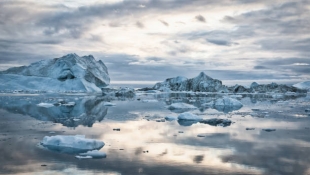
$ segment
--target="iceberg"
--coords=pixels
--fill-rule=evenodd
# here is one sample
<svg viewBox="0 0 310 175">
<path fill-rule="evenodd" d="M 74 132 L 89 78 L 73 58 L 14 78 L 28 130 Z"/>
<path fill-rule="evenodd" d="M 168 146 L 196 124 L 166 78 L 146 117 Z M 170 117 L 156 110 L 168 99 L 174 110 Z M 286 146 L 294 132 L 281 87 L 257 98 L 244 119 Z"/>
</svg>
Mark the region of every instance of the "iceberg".
<svg viewBox="0 0 310 175">
<path fill-rule="evenodd" d="M 55 136 L 45 136 L 41 142 L 41 145 L 51 150 L 52 150 L 64 153 L 83 153 L 89 151 L 102 149 L 101 148 L 105 145 L 103 141 L 92 139 L 86 139 L 84 135 L 74 135 L 76 136 L 68 135 L 57 135 Z"/>
<path fill-rule="evenodd" d="M 28 66 L 14 67 L 0 72 L 0 90 L 11 90 L 32 91 L 55 92 L 101 92 L 101 88 L 107 86 L 110 82 L 110 80 L 107 68 L 101 60 L 97 61 L 95 59 L 92 55 L 80 57 L 75 54 L 69 54 L 60 58 L 48 59 L 43 60 L 33 63 Z"/>
<path fill-rule="evenodd" d="M 225 119 L 221 119 L 213 118 L 211 119 L 205 119 L 200 121 L 200 123 L 208 124 L 212 126 L 224 126 L 222 127 L 230 126 L 232 122 L 231 120 Z"/>
<path fill-rule="evenodd" d="M 165 89 L 165 91 L 169 91 L 166 89 L 169 89 L 173 91 L 183 91 L 204 92 L 227 92 L 227 87 L 223 85 L 221 81 L 216 79 L 214 79 L 208 76 L 203 72 L 201 72 L 198 76 L 194 78 L 188 79 L 185 77 L 180 76 L 173 78 L 169 78 L 167 79 L 163 82 L 156 83 L 153 88 L 153 89 L 157 90 L 161 90 Z"/>
<path fill-rule="evenodd" d="M 203 107 L 210 107 L 215 109 L 219 111 L 227 113 L 232 111 L 241 109 L 243 106 L 243 104 L 239 101 L 236 99 L 228 97 L 223 97 L 207 103 L 202 104 Z"/>
<path fill-rule="evenodd" d="M 185 113 L 181 113 L 178 117 L 178 120 L 184 120 L 195 121 L 199 121 L 204 120 L 199 116 L 195 115 L 189 112 L 183 112 Z"/>
<path fill-rule="evenodd" d="M 171 110 L 180 109 L 190 109 L 188 110 L 192 109 L 194 109 L 198 108 L 194 106 L 189 104 L 183 103 L 174 103 L 172 104 L 167 108 Z"/>
</svg>

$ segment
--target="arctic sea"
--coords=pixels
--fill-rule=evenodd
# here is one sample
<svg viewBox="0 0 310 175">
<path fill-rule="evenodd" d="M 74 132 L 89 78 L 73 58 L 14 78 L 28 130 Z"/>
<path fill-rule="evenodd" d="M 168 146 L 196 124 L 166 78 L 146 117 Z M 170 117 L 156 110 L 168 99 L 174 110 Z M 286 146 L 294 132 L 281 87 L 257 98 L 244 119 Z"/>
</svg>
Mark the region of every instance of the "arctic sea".
<svg viewBox="0 0 310 175">
<path fill-rule="evenodd" d="M 0 99 L 0 174 L 44 174 L 51 175 L 92 174 L 155 175 L 186 174 L 227 175 L 269 175 L 274 174 L 289 175 L 293 174 L 304 175 L 310 174 L 310 117 L 310 94 L 223 94 L 201 93 L 138 93 L 134 96 L 128 97 L 105 96 L 97 94 L 1 94 Z M 87 157 L 83 159 L 77 157 L 80 153 L 69 148 L 58 148 L 46 147 L 41 144 L 44 137 L 57 135 L 83 135 L 87 138 L 104 142 L 105 144 L 98 152 L 106 154 L 106 157 L 96 158 Z M 204 119 L 225 119 L 233 122 L 227 125 L 219 124 L 208 124 L 195 121 L 169 120 L 177 117 L 183 112 L 189 112 Z M 238 109 L 229 107 L 217 108 L 203 105 L 224 97 L 229 97 L 239 101 L 244 105 Z M 190 109 L 173 109 L 168 107 L 175 103 L 183 103 L 194 107 Z M 151 87 L 149 83 L 131 86 L 135 88 L 142 87 Z"/>
</svg>

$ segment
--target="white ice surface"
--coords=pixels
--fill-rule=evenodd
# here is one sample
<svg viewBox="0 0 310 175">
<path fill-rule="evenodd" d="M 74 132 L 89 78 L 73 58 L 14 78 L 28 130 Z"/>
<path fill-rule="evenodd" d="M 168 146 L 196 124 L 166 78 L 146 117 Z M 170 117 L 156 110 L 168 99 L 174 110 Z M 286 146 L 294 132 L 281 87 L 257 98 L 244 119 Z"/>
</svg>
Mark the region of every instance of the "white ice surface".
<svg viewBox="0 0 310 175">
<path fill-rule="evenodd" d="M 177 117 L 175 116 L 167 116 L 166 115 L 165 120 L 170 121 L 177 120 Z"/>
<path fill-rule="evenodd" d="M 183 112 L 185 113 L 181 113 L 178 117 L 178 120 L 190 120 L 199 121 L 203 119 L 199 116 L 193 114 L 189 112 Z"/>
<path fill-rule="evenodd" d="M 198 108 L 194 106 L 189 104 L 183 103 L 175 103 L 171 104 L 168 108 L 172 110 L 175 109 L 194 109 Z"/>
<path fill-rule="evenodd" d="M 309 90 L 310 88 L 310 81 L 303 81 L 305 82 L 301 82 L 293 85 L 295 87 L 301 89 L 305 89 Z"/>
<path fill-rule="evenodd" d="M 50 103 L 40 103 L 36 105 L 38 106 L 48 108 L 55 106 L 54 105 Z"/>
<path fill-rule="evenodd" d="M 105 145 L 103 141 L 92 139 L 86 139 L 84 135 L 58 135 L 54 136 L 45 136 L 42 141 L 41 144 L 44 146 L 51 146 L 59 148 L 71 148 L 83 150 L 94 150 L 102 148 Z"/>
<path fill-rule="evenodd" d="M 89 151 L 85 153 L 81 153 L 77 156 L 75 157 L 80 159 L 91 158 L 105 158 L 107 156 L 106 153 L 98 151 L 99 150 L 91 150 L 93 151 Z"/>
</svg>

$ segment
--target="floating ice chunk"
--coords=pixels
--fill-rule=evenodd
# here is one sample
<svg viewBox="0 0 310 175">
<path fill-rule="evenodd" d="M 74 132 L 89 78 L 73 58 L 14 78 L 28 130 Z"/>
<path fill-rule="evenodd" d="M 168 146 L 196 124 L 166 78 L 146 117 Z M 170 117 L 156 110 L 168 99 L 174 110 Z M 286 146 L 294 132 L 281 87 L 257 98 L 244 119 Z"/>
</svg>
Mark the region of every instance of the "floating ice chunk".
<svg viewBox="0 0 310 175">
<path fill-rule="evenodd" d="M 243 106 L 241 102 L 235 99 L 227 97 L 223 97 L 225 98 L 218 99 L 215 101 L 214 106 L 228 106 L 241 107 Z"/>
<path fill-rule="evenodd" d="M 107 106 L 116 106 L 116 104 L 109 102 L 104 102 L 104 104 L 102 105 Z"/>
<path fill-rule="evenodd" d="M 86 139 L 84 135 L 74 135 L 76 136 L 70 135 L 57 135 L 55 136 L 45 136 L 41 142 L 41 145 L 48 148 L 49 149 L 61 152 L 68 153 L 82 153 L 88 151 L 101 149 L 105 144 L 102 141 L 93 139 Z"/>
<path fill-rule="evenodd" d="M 98 159 L 101 158 L 105 158 L 107 157 L 106 153 L 102 152 L 99 152 L 98 150 L 91 150 L 93 151 L 89 151 L 85 153 L 81 153 L 77 156 L 75 157 L 81 159 L 90 158 L 94 158 Z"/>
<path fill-rule="evenodd" d="M 189 104 L 183 103 L 175 103 L 171 104 L 168 108 L 171 110 L 180 109 L 194 109 L 198 108 L 194 106 Z"/>
<path fill-rule="evenodd" d="M 62 104 L 64 106 L 75 106 L 75 102 L 70 102 Z"/>
<path fill-rule="evenodd" d="M 144 99 L 146 100 L 142 100 L 142 102 L 147 103 L 154 103 L 158 102 L 158 100 L 152 99 Z"/>
<path fill-rule="evenodd" d="M 201 117 L 193 114 L 189 112 L 183 112 L 185 113 L 181 113 L 178 117 L 178 120 L 187 120 L 196 121 L 200 121 L 203 119 Z"/>
<path fill-rule="evenodd" d="M 241 102 L 235 99 L 227 97 L 223 97 L 225 98 L 222 98 L 215 100 L 213 108 L 214 107 L 216 110 L 221 111 L 227 113 L 235 110 L 239 110 L 243 106 Z"/>
<path fill-rule="evenodd" d="M 40 103 L 36 105 L 38 106 L 48 108 L 55 106 L 54 105 L 50 103 Z"/>
<path fill-rule="evenodd" d="M 165 120 L 170 121 L 177 120 L 177 117 L 173 116 L 167 116 L 166 115 Z"/>
<path fill-rule="evenodd" d="M 232 98 L 242 98 L 242 95 L 228 95 Z"/>
<path fill-rule="evenodd" d="M 222 127 L 230 126 L 232 122 L 231 120 L 225 119 L 211 118 L 213 119 L 205 119 L 199 122 L 201 123 L 208 124 L 214 126 L 224 126 Z"/>
</svg>

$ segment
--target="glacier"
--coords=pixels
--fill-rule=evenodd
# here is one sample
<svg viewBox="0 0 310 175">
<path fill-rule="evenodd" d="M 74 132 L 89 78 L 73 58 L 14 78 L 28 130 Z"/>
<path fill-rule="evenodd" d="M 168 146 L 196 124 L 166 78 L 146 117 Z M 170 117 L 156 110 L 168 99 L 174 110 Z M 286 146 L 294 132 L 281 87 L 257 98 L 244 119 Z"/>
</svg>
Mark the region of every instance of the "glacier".
<svg viewBox="0 0 310 175">
<path fill-rule="evenodd" d="M 79 57 L 77 54 L 72 53 L 59 58 L 49 59 L 42 60 L 31 64 L 28 66 L 14 67 L 0 72 L 0 90 L 5 91 L 17 90 L 22 91 L 32 91 L 55 92 L 101 92 L 101 88 L 105 87 L 110 84 L 110 79 L 107 68 L 101 60 L 97 61 L 95 59 L 92 55 Z"/>
</svg>

